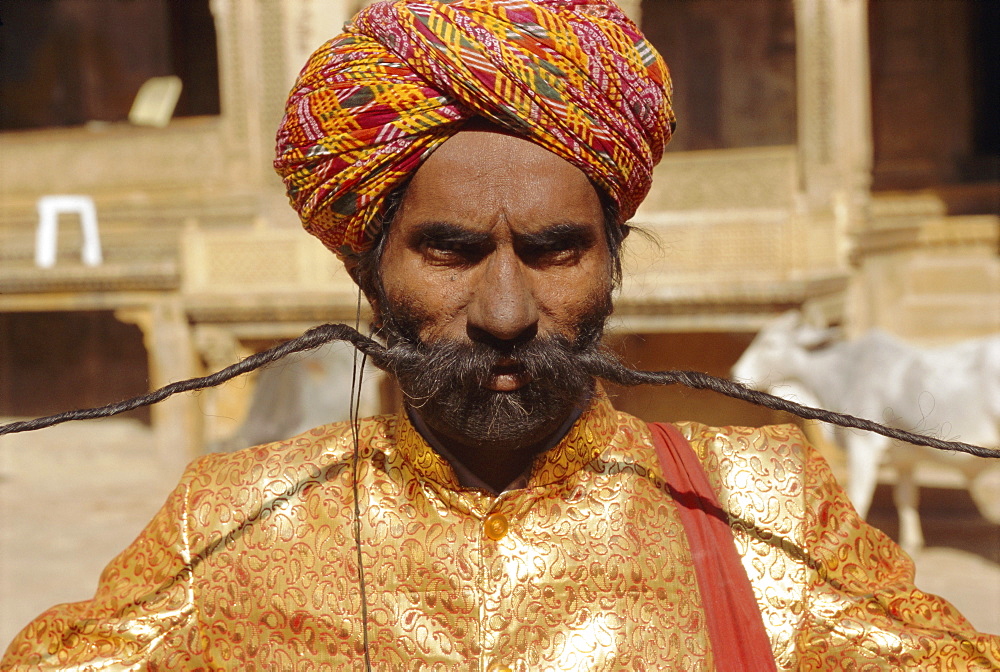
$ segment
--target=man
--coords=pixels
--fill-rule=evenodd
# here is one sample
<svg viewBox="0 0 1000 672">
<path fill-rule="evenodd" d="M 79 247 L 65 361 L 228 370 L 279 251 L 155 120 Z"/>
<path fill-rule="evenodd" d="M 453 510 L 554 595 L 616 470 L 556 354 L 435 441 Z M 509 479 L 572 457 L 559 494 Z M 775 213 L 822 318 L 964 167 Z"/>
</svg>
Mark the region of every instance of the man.
<svg viewBox="0 0 1000 672">
<path fill-rule="evenodd" d="M 977 634 L 949 604 L 912 587 L 912 564 L 887 538 L 858 519 L 823 462 L 792 427 L 747 429 L 649 425 L 614 410 L 592 375 L 617 275 L 619 247 L 672 127 L 666 68 L 634 26 L 606 0 L 400 2 L 374 4 L 311 58 L 292 93 L 279 137 L 276 165 L 307 228 L 344 259 L 371 303 L 407 404 L 402 413 L 321 427 L 288 441 L 198 460 L 141 537 L 106 569 L 94 601 L 55 607 L 26 628 L 8 650 L 3 669 L 320 669 L 620 670 L 996 668 L 1000 663 L 1000 638 Z"/>
</svg>

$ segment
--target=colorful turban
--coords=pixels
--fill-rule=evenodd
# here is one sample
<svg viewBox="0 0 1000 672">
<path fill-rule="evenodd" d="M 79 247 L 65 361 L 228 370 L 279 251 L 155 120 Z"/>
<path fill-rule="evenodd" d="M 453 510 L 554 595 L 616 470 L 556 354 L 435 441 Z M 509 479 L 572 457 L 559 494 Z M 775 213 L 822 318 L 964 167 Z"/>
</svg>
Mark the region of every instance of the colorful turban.
<svg viewBox="0 0 1000 672">
<path fill-rule="evenodd" d="M 309 58 L 290 95 L 278 133 L 275 166 L 306 229 L 341 257 L 365 249 L 374 238 L 386 197 L 411 176 L 425 158 L 473 117 L 482 117 L 544 147 L 578 167 L 619 206 L 623 222 L 632 216 L 649 189 L 653 167 L 659 160 L 673 129 L 669 73 L 661 58 L 636 27 L 611 0 L 387 0 L 373 4 L 358 14 L 343 34 L 327 42 Z"/>
</svg>

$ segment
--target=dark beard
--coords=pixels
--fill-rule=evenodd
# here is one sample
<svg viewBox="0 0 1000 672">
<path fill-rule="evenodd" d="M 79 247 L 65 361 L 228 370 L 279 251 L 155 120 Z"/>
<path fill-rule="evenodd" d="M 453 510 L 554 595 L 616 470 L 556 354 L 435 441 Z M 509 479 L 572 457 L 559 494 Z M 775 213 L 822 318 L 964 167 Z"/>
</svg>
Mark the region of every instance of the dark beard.
<svg viewBox="0 0 1000 672">
<path fill-rule="evenodd" d="M 559 428 L 576 408 L 584 404 L 594 390 L 594 379 L 583 362 L 598 359 L 618 360 L 602 348 L 600 341 L 610 308 L 610 299 L 596 303 L 580 322 L 574 340 L 558 334 L 517 342 L 459 342 L 450 340 L 425 343 L 418 336 L 422 320 L 405 306 L 392 306 L 379 332 L 387 341 L 387 369 L 394 373 L 410 407 L 416 410 L 432 431 L 462 444 L 504 450 L 520 450 L 543 441 Z M 515 392 L 498 392 L 485 387 L 497 365 L 511 360 L 530 377 L 530 381 Z"/>
</svg>

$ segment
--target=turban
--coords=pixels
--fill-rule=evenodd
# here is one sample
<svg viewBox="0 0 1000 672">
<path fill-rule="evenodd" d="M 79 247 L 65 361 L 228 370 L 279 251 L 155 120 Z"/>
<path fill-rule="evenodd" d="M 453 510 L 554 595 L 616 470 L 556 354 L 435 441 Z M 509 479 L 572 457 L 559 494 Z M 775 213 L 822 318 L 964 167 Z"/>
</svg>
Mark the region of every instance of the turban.
<svg viewBox="0 0 1000 672">
<path fill-rule="evenodd" d="M 306 229 L 341 257 L 367 249 L 376 235 L 387 196 L 404 183 L 428 156 L 473 117 L 483 118 L 543 147 L 581 169 L 597 187 L 616 202 L 623 222 L 630 218 L 649 190 L 652 172 L 673 129 L 669 73 L 662 59 L 637 28 L 611 0 L 387 0 L 372 4 L 357 15 L 342 34 L 325 43 L 309 59 L 292 90 L 277 137 L 275 166 Z"/>
</svg>

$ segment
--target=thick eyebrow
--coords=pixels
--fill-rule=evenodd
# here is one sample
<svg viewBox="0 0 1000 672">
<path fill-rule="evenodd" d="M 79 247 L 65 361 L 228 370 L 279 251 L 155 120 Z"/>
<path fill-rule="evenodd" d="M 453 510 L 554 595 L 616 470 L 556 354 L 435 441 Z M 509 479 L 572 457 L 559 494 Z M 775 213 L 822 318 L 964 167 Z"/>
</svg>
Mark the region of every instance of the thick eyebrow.
<svg viewBox="0 0 1000 672">
<path fill-rule="evenodd" d="M 416 242 L 443 242 L 451 245 L 470 246 L 478 246 L 487 243 L 490 237 L 488 233 L 473 231 L 449 222 L 430 221 L 421 223 L 415 226 L 412 236 Z"/>
<path fill-rule="evenodd" d="M 574 222 L 559 222 L 536 232 L 524 233 L 518 233 L 516 237 L 519 244 L 532 248 L 544 250 L 553 249 L 584 248 L 593 244 L 594 240 L 593 227 L 582 223 Z"/>
</svg>

